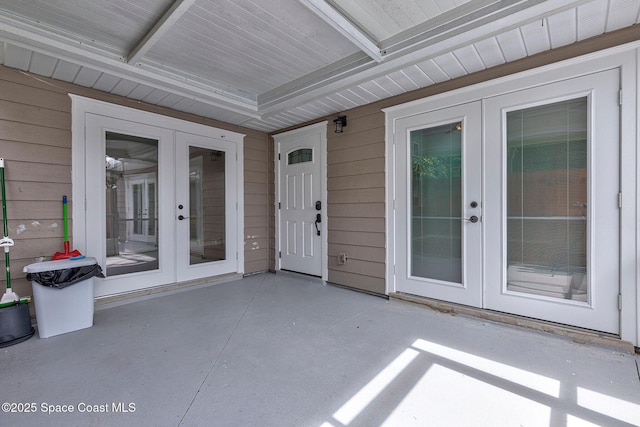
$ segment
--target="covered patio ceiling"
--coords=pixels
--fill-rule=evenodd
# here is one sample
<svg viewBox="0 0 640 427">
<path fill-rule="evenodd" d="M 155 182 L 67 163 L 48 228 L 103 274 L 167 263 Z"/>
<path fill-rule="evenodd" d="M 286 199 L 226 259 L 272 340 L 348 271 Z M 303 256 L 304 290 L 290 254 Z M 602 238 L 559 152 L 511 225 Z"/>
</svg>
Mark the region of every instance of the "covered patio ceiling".
<svg viewBox="0 0 640 427">
<path fill-rule="evenodd" d="M 640 19 L 640 2 L 628 0 L 197 0 L 20 0 L 0 0 L 0 64 L 48 77 L 262 131 L 279 130 L 383 99 L 637 24 Z"/>
</svg>

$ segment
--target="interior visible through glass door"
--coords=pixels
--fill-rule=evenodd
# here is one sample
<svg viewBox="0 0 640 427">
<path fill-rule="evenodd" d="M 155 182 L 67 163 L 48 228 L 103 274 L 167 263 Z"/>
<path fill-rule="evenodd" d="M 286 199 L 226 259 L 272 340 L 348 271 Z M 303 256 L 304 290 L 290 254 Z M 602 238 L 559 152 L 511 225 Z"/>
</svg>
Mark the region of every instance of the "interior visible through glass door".
<svg viewBox="0 0 640 427">
<path fill-rule="evenodd" d="M 462 192 L 462 126 L 460 122 L 456 122 L 429 128 L 411 131 L 410 135 L 411 155 L 411 188 L 410 192 L 411 226 L 411 276 L 457 283 L 462 283 L 462 210 L 461 206 Z"/>
<path fill-rule="evenodd" d="M 204 148 L 189 145 L 189 265 L 226 260 L 226 239 L 225 168 L 226 157 L 224 151 Z"/>
<path fill-rule="evenodd" d="M 587 120 L 587 97 L 514 111 L 507 114 L 507 290 L 570 300 L 588 301 L 587 268 L 588 217 Z"/>
<path fill-rule="evenodd" d="M 106 179 L 106 270 L 107 276 L 112 276 L 158 269 L 158 188 L 158 140 L 106 131 L 105 169 Z"/>
</svg>

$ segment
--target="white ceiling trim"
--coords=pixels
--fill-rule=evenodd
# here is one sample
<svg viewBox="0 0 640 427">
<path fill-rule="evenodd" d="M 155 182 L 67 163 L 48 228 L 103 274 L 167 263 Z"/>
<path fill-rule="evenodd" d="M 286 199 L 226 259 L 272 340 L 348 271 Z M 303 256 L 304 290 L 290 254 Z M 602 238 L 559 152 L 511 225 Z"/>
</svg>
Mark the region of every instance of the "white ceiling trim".
<svg viewBox="0 0 640 427">
<path fill-rule="evenodd" d="M 130 64 L 136 64 L 153 46 L 158 40 L 163 37 L 180 17 L 185 14 L 188 10 L 197 0 L 176 0 L 172 5 L 145 36 L 135 48 L 131 52 L 128 56 L 127 61 Z"/>
<path fill-rule="evenodd" d="M 352 23 L 343 15 L 332 6 L 326 0 L 301 0 L 299 1 L 319 17 L 335 29 L 369 56 L 375 61 L 379 63 L 383 60 L 382 54 L 378 45 L 369 38 L 362 30 Z"/>
<path fill-rule="evenodd" d="M 136 66 L 126 63 L 123 55 L 101 48 L 93 47 L 88 43 L 72 40 L 67 37 L 6 16 L 0 15 L 0 38 L 18 46 L 48 55 L 53 55 L 66 61 L 107 73 L 142 84 L 163 90 L 207 104 L 227 109 L 254 118 L 260 118 L 256 101 L 248 99 L 218 88 L 219 84 L 212 82 L 198 82 L 199 78 L 182 75 L 176 75 L 169 70 L 158 69 L 150 65 Z"/>
<path fill-rule="evenodd" d="M 368 63 L 342 73 L 328 74 L 324 78 L 318 78 L 306 84 L 298 84 L 297 89 L 292 87 L 285 91 L 281 91 L 282 96 L 272 99 L 267 103 L 259 102 L 260 112 L 266 117 L 272 114 L 278 114 L 309 102 L 320 99 L 330 94 L 339 93 L 352 87 L 376 79 L 439 56 L 468 46 L 530 23 L 541 20 L 548 16 L 579 6 L 593 0 L 547 0 L 541 1 L 519 0 L 515 2 L 524 7 L 515 13 L 497 14 L 490 18 L 482 21 L 482 26 L 473 21 L 464 31 L 457 31 L 453 34 L 439 34 L 433 39 L 416 42 L 421 48 L 406 48 L 403 52 L 388 56 L 381 64 Z"/>
</svg>

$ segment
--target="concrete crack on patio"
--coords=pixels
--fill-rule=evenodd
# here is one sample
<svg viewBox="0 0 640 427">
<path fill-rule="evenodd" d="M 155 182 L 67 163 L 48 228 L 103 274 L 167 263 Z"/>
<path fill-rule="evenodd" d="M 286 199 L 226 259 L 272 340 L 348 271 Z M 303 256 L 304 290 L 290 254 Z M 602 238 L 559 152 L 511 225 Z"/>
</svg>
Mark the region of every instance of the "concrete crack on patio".
<svg viewBox="0 0 640 427">
<path fill-rule="evenodd" d="M 180 420 L 178 426 L 182 425 L 185 417 L 189 412 L 192 406 L 205 383 L 210 376 L 213 370 L 218 363 L 219 359 L 225 351 L 231 339 L 235 334 L 237 329 L 251 306 L 257 294 L 265 280 L 264 275 L 262 279 L 258 284 L 249 302 L 246 306 L 242 314 L 222 347 L 207 373 L 203 379 Z"/>
</svg>

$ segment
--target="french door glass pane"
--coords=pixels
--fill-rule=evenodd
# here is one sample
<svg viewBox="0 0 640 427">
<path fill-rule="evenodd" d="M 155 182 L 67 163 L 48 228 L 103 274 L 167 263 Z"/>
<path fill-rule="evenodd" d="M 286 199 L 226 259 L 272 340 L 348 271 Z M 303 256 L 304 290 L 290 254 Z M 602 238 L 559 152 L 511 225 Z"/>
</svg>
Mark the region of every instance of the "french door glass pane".
<svg viewBox="0 0 640 427">
<path fill-rule="evenodd" d="M 106 178 L 106 230 L 107 276 L 112 276 L 158 269 L 157 207 L 158 141 L 156 140 L 111 132 L 106 132 L 105 172 Z"/>
<path fill-rule="evenodd" d="M 225 152 L 221 151 L 190 146 L 189 151 L 189 207 L 190 265 L 222 260 L 226 259 L 225 176 Z"/>
<path fill-rule="evenodd" d="M 565 299 L 587 301 L 587 176 L 587 142 L 588 134 L 587 97 L 570 100 L 507 113 L 507 290 Z"/>
<path fill-rule="evenodd" d="M 462 251 L 461 230 L 461 154 L 461 123 L 452 123 L 410 132 L 411 156 L 411 233 L 411 276 L 420 277 L 451 282 L 462 283 L 461 255 Z"/>
</svg>

